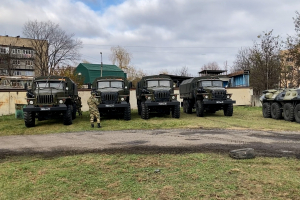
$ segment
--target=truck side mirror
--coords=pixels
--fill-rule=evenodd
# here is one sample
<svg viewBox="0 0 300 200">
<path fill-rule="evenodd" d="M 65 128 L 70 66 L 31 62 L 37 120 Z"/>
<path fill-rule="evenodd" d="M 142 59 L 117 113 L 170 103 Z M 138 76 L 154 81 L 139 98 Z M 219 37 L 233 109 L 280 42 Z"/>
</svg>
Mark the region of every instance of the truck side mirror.
<svg viewBox="0 0 300 200">
<path fill-rule="evenodd" d="M 88 89 L 91 89 L 91 83 L 88 83 Z"/>
</svg>

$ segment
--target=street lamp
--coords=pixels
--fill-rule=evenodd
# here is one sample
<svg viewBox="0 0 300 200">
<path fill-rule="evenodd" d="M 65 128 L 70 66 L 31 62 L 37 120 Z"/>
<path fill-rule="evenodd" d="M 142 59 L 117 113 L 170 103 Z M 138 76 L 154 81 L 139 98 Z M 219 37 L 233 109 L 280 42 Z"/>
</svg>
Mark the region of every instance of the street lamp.
<svg viewBox="0 0 300 200">
<path fill-rule="evenodd" d="M 101 78 L 102 76 L 103 67 L 102 58 L 102 52 L 100 52 L 101 58 Z"/>
</svg>

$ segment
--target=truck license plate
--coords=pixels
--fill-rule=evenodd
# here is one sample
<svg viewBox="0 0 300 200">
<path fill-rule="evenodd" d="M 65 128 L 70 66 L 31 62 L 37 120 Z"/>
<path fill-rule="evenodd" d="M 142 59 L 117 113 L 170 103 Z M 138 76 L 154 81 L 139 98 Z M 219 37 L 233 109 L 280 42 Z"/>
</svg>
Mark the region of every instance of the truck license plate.
<svg viewBox="0 0 300 200">
<path fill-rule="evenodd" d="M 105 105 L 105 107 L 114 107 L 114 104 L 109 104 L 111 105 Z"/>
<path fill-rule="evenodd" d="M 51 109 L 48 107 L 43 108 L 45 107 L 43 107 L 42 106 L 41 111 L 49 111 Z"/>
<path fill-rule="evenodd" d="M 216 103 L 223 103 L 223 101 L 216 101 Z"/>
<path fill-rule="evenodd" d="M 167 103 L 165 102 L 160 102 L 162 103 L 158 103 L 158 105 L 167 105 Z"/>
</svg>

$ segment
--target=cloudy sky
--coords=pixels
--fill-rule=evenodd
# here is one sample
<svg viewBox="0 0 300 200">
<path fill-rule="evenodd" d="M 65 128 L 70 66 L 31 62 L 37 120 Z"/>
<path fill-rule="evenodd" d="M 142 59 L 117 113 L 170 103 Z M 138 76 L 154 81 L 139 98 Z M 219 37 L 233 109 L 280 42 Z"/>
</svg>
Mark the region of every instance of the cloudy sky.
<svg viewBox="0 0 300 200">
<path fill-rule="evenodd" d="M 259 34 L 273 29 L 274 35 L 279 35 L 284 38 L 288 35 L 295 35 L 294 26 L 292 18 L 296 16 L 295 12 L 300 10 L 300 0 L 294 0 L 285 1 L 279 0 L 157 0 L 1 0 L 0 9 L 0 35 L 22 36 L 22 29 L 25 22 L 34 20 L 43 21 L 50 20 L 59 24 L 62 29 L 69 33 L 74 33 L 76 37 L 82 40 L 83 44 L 81 60 L 86 60 L 92 63 L 101 63 L 100 52 L 103 52 L 103 64 L 111 64 L 109 57 L 111 53 L 110 48 L 118 45 L 123 47 L 132 54 L 131 64 L 149 74 L 157 74 L 164 69 L 171 73 L 183 67 L 187 67 L 191 75 L 196 76 L 203 65 L 215 61 L 223 70 L 226 62 L 229 69 L 233 64 L 237 51 L 243 47 L 251 47 Z"/>
</svg>

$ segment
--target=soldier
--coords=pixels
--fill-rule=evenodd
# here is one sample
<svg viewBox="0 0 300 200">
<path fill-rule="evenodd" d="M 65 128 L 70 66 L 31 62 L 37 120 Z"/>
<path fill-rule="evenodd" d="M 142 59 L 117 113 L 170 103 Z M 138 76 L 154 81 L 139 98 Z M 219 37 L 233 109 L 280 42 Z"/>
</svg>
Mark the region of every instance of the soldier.
<svg viewBox="0 0 300 200">
<path fill-rule="evenodd" d="M 100 123 L 100 114 L 97 106 L 99 103 L 97 99 L 96 98 L 96 94 L 97 93 L 93 92 L 92 91 L 91 96 L 88 100 L 87 103 L 89 107 L 90 117 L 91 127 L 94 128 L 94 118 L 97 118 L 97 122 L 98 128 L 101 128 Z"/>
<path fill-rule="evenodd" d="M 76 108 L 78 112 L 79 116 L 82 116 L 81 106 L 82 107 L 81 97 L 77 97 L 79 98 L 76 100 Z"/>
</svg>

